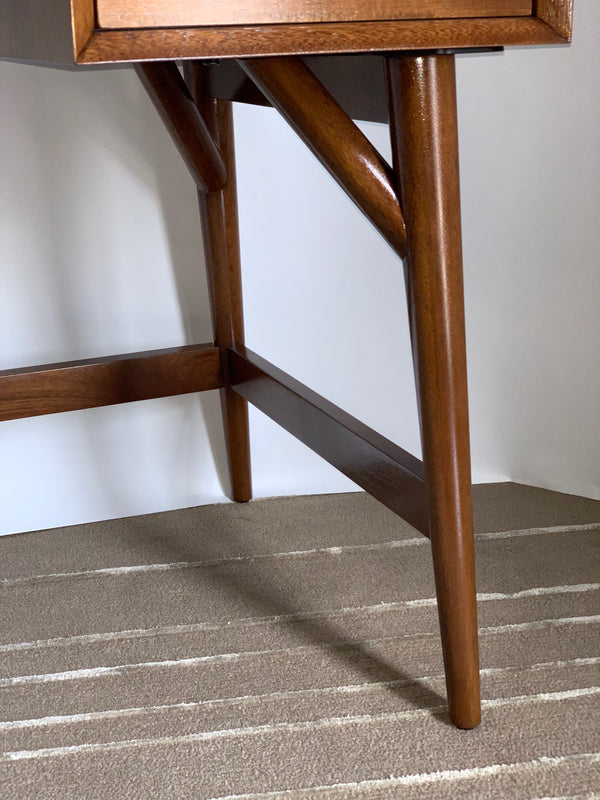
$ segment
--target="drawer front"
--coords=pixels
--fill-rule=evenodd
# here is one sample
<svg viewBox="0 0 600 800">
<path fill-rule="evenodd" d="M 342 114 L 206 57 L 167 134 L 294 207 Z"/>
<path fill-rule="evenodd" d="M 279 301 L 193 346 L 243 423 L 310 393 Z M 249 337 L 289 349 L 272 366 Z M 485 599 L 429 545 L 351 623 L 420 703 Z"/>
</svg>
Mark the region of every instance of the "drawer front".
<svg viewBox="0 0 600 800">
<path fill-rule="evenodd" d="M 369 21 L 503 17 L 528 16 L 532 15 L 532 0 L 96 0 L 97 23 L 100 28 L 115 29 L 237 25 L 255 25 L 283 23 L 350 22 Z"/>
</svg>

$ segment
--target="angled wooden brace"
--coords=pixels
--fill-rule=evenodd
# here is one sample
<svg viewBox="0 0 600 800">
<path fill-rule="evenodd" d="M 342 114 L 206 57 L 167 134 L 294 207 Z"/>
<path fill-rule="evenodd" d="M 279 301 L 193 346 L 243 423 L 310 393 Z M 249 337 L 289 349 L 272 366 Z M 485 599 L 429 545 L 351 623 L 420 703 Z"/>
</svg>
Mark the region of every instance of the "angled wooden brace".
<svg viewBox="0 0 600 800">
<path fill-rule="evenodd" d="M 217 147 L 193 99 L 183 78 L 174 62 L 149 62 L 135 64 L 136 71 L 189 170 L 199 190 L 208 193 L 218 191 L 225 185 L 227 178 L 226 167 Z"/>
<path fill-rule="evenodd" d="M 243 326 L 231 103 L 211 98 L 205 69 L 195 61 L 186 67 L 187 90 L 174 64 L 137 67 L 187 163 L 200 174 L 200 200 L 216 347 L 221 353 L 222 397 L 234 500 L 248 500 L 251 490 L 246 400 L 253 404 L 431 538 L 451 721 L 460 727 L 473 728 L 480 720 L 477 630 L 473 550 L 463 298 L 454 56 L 447 54 L 388 57 L 387 70 L 394 171 L 298 57 L 244 60 L 243 68 L 405 262 L 424 457 L 423 464 L 243 347 Z M 401 192 L 407 221 L 407 232 L 398 196 Z"/>
<path fill-rule="evenodd" d="M 240 65 L 272 104 L 282 115 L 340 185 L 388 242 L 401 258 L 407 253 L 406 234 L 403 216 L 395 189 L 392 169 L 312 72 L 298 57 L 277 57 L 239 61 Z"/>
</svg>

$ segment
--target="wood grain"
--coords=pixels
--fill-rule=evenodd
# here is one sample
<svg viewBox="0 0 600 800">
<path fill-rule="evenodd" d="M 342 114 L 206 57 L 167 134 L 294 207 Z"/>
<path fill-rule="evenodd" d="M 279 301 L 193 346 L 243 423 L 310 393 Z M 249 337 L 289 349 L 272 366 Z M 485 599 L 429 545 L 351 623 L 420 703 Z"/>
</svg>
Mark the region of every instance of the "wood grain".
<svg viewBox="0 0 600 800">
<path fill-rule="evenodd" d="M 181 27 L 106 29 L 90 29 L 92 17 L 90 0 L 0 0 L 0 58 L 67 64 L 113 63 L 127 61 L 217 58 L 247 58 L 264 55 L 348 53 L 438 49 L 563 43 L 571 37 L 573 0 L 537 0 L 531 16 L 502 15 L 476 18 L 449 18 L 446 11 L 444 18 L 386 20 L 381 17 L 370 21 L 289 23 L 242 25 L 221 25 L 193 28 L 187 17 Z M 137 8 L 149 4 L 139 2 Z M 120 0 L 127 7 L 134 5 Z M 434 0 L 426 0 L 435 7 Z"/>
<path fill-rule="evenodd" d="M 219 350 L 211 344 L 198 345 L 30 367 L 0 372 L 0 421 L 36 416 L 215 389 L 224 385 Z"/>
<path fill-rule="evenodd" d="M 227 27 L 120 30 L 96 30 L 78 59 L 78 63 L 109 63 L 177 58 L 186 59 L 243 58 L 272 55 L 348 53 L 514 46 L 537 44 L 562 44 L 567 40 L 546 23 L 532 17 L 509 18 L 477 19 L 308 24 L 245 27 L 241 26 Z"/>
<path fill-rule="evenodd" d="M 454 55 L 432 55 L 416 57 L 389 57 L 388 62 L 392 148 L 400 182 L 408 236 L 408 290 L 418 392 L 425 475 L 429 506 L 429 523 L 451 720 L 460 728 L 473 728 L 480 722 L 480 704 L 472 508 L 461 239 L 457 120 Z"/>
<path fill-rule="evenodd" d="M 223 187 L 227 179 L 227 172 L 222 158 L 209 131 L 190 94 L 183 78 L 174 62 L 152 62 L 136 64 L 135 68 L 138 75 L 189 170 L 199 190 L 206 192 L 215 192 Z"/>
<path fill-rule="evenodd" d="M 400 515 L 421 532 L 428 536 L 428 526 L 425 489 L 421 462 L 416 458 L 306 387 L 246 348 L 229 349 L 229 370 L 232 387 L 251 403 L 394 512 Z"/>
<path fill-rule="evenodd" d="M 552 27 L 567 40 L 571 41 L 573 22 L 573 0 L 537 0 L 536 7 L 536 12 L 538 17 Z"/>
<path fill-rule="evenodd" d="M 225 384 L 221 392 L 221 403 L 230 480 L 230 498 L 238 502 L 246 502 L 252 498 L 252 489 L 248 411 L 246 401 L 229 386 L 225 348 L 236 343 L 244 344 L 243 308 L 233 120 L 231 102 L 212 99 L 208 90 L 208 71 L 203 65 L 194 62 L 185 64 L 186 80 L 198 109 L 218 147 L 226 169 L 227 180 L 220 191 L 209 194 L 198 192 L 205 258 L 211 307 L 211 312 L 215 344 L 221 348 Z"/>
<path fill-rule="evenodd" d="M 327 0 L 227 0 L 142 0 L 97 0 L 96 4 L 99 28 L 137 28 L 284 23 L 412 19 L 508 16 L 527 16 L 532 14 L 532 0 Z"/>
<path fill-rule="evenodd" d="M 345 191 L 401 257 L 406 254 L 406 234 L 400 205 L 393 185 L 391 169 L 374 147 L 303 62 L 297 57 L 258 59 L 240 62 L 243 68 L 273 105 L 277 109 Z"/>
<path fill-rule="evenodd" d="M 74 52 L 75 60 L 77 58 L 89 40 L 96 23 L 96 12 L 94 0 L 71 0 L 71 20 L 73 36 Z"/>
</svg>

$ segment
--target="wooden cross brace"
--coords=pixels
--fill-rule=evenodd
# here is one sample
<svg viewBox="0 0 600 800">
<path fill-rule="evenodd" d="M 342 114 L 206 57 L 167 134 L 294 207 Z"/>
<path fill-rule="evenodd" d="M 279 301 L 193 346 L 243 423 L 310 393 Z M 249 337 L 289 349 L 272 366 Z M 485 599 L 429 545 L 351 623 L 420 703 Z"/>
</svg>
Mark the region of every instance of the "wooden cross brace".
<svg viewBox="0 0 600 800">
<path fill-rule="evenodd" d="M 386 59 L 393 167 L 387 163 L 301 59 L 295 56 L 240 60 L 241 68 L 289 123 L 404 262 L 424 457 L 423 463 L 245 348 L 244 343 L 234 147 L 231 103 L 211 96 L 207 69 L 199 62 L 186 62 L 184 79 L 174 61 L 137 64 L 135 68 L 198 186 L 215 343 L 0 372 L 0 420 L 218 388 L 221 392 L 233 499 L 246 502 L 251 496 L 247 400 L 256 406 L 431 539 L 451 718 L 459 727 L 475 727 L 480 715 L 463 298 L 454 57 L 449 54 L 400 54 Z"/>
</svg>

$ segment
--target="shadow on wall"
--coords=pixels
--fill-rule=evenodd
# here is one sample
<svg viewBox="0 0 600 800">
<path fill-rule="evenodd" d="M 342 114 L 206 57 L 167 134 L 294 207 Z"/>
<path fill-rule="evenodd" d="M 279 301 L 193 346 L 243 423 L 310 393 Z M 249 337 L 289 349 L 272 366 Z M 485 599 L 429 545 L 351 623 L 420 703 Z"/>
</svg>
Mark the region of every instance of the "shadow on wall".
<svg viewBox="0 0 600 800">
<path fill-rule="evenodd" d="M 1 149 L 0 194 L 3 204 L 1 230 L 5 287 L 2 296 L 12 298 L 0 321 L 1 368 L 158 348 L 212 340 L 212 335 L 195 186 L 132 69 L 111 71 L 69 72 L 12 64 L 0 64 L 0 84 L 10 115 L 4 116 L 0 132 Z M 46 460 L 49 484 L 58 469 L 71 485 L 59 489 L 68 504 L 69 491 L 80 491 L 80 474 L 93 489 L 92 504 L 134 514 L 148 506 L 131 510 L 126 470 L 138 469 L 153 480 L 172 485 L 168 491 L 192 504 L 198 482 L 210 484 L 215 465 L 222 485 L 225 477 L 225 455 L 218 398 L 206 396 L 159 401 L 161 418 L 155 400 L 137 409 L 100 409 L 35 420 L 38 433 L 46 426 L 66 429 L 61 452 L 44 452 L 44 435 L 28 457 L 35 466 Z M 222 494 L 213 474 L 210 499 L 219 499 Z M 122 435 L 136 454 L 123 459 Z M 7 504 L 11 502 L 8 485 L 20 479 L 14 475 L 5 484 Z M 21 483 L 29 473 L 24 461 Z M 21 428 L 33 422 L 19 421 Z M 210 450 L 201 444 L 207 438 Z"/>
</svg>

